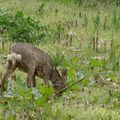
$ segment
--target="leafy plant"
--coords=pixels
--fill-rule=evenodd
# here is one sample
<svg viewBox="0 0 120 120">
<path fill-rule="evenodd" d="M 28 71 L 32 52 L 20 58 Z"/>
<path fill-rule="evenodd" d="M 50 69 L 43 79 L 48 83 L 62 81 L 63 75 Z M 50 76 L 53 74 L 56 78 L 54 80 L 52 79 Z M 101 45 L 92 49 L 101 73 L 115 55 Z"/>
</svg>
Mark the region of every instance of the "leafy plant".
<svg viewBox="0 0 120 120">
<path fill-rule="evenodd" d="M 57 53 L 52 55 L 53 62 L 54 66 L 57 66 L 55 67 L 59 66 L 63 66 L 65 58 L 64 55 L 58 52 Z"/>
<path fill-rule="evenodd" d="M 14 16 L 8 12 L 6 12 L 2 10 L 0 10 L 1 14 L 0 12 L 0 29 L 4 31 L 5 33 L 4 37 L 5 36 L 10 38 L 8 39 L 13 42 L 20 42 L 37 43 L 44 42 L 50 38 L 48 37 L 52 37 L 50 32 L 47 31 L 51 31 L 52 30 L 48 27 L 44 25 L 38 24 L 40 23 L 34 20 L 29 16 L 26 17 L 24 13 L 22 12 L 24 11 L 17 11 Z"/>
<path fill-rule="evenodd" d="M 103 64 L 102 61 L 96 60 L 97 59 L 93 59 L 90 61 L 90 65 L 92 68 L 97 67 L 102 67 Z"/>
</svg>

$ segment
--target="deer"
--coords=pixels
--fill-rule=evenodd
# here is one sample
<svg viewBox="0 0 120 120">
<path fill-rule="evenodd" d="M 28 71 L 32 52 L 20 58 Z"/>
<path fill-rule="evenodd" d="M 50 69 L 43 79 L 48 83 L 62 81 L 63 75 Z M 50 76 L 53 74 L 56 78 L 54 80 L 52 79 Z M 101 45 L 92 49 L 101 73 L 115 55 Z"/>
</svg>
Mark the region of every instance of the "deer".
<svg viewBox="0 0 120 120">
<path fill-rule="evenodd" d="M 48 53 L 44 51 L 33 45 L 26 43 L 16 43 L 10 48 L 9 53 L 7 56 L 8 66 L 7 64 L 7 69 L 5 74 L 1 80 L 0 84 L 1 90 L 1 95 L 2 95 L 4 88 L 5 81 L 9 78 L 12 73 L 18 68 L 19 70 L 24 72 L 27 73 L 27 86 L 28 88 L 32 87 L 36 87 L 36 82 L 35 77 L 37 76 L 43 79 L 45 85 L 49 86 L 49 82 L 50 80 L 53 85 L 53 89 L 54 87 L 55 91 L 58 91 L 62 89 L 66 86 L 65 84 L 67 77 L 67 69 L 65 68 L 61 70 L 58 71 L 56 67 L 53 64 L 53 62 L 51 58 L 48 54 Z"/>
</svg>

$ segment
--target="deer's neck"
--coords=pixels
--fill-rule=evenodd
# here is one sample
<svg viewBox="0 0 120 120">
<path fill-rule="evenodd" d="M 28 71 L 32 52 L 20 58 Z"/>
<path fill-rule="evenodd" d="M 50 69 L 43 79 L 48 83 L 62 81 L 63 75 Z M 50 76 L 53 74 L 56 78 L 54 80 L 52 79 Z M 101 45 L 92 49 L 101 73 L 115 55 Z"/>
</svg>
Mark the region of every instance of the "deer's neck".
<svg viewBox="0 0 120 120">
<path fill-rule="evenodd" d="M 53 85 L 57 83 L 57 82 L 61 80 L 60 79 L 59 75 L 55 72 L 57 71 L 53 70 L 52 71 L 50 78 L 50 82 L 51 81 Z"/>
</svg>

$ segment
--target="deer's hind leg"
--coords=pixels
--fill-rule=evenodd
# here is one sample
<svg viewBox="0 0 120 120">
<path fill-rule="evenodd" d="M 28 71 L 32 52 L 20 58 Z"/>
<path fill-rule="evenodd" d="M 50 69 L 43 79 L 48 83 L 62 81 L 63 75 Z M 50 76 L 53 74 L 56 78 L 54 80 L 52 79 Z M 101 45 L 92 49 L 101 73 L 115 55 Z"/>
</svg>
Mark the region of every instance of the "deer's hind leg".
<svg viewBox="0 0 120 120">
<path fill-rule="evenodd" d="M 14 64 L 13 66 L 12 61 L 8 61 L 7 71 L 6 72 L 4 76 L 1 81 L 1 96 L 4 89 L 4 86 L 5 82 L 15 70 L 17 68 L 17 64 Z"/>
</svg>

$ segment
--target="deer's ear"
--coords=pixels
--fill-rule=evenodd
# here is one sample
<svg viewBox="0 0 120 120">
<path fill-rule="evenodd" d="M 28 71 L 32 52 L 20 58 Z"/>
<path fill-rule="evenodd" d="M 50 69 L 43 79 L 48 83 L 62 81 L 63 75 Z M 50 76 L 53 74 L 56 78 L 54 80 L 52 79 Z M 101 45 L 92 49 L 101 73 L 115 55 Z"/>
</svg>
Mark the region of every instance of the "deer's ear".
<svg viewBox="0 0 120 120">
<path fill-rule="evenodd" d="M 64 81 L 68 80 L 67 79 L 67 69 L 65 68 L 61 70 L 60 73 Z"/>
<path fill-rule="evenodd" d="M 54 69 L 59 76 L 61 77 L 61 76 L 59 72 L 56 67 Z"/>
<path fill-rule="evenodd" d="M 59 73 L 56 67 L 54 67 L 54 69 L 59 75 Z"/>
</svg>

